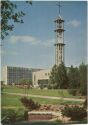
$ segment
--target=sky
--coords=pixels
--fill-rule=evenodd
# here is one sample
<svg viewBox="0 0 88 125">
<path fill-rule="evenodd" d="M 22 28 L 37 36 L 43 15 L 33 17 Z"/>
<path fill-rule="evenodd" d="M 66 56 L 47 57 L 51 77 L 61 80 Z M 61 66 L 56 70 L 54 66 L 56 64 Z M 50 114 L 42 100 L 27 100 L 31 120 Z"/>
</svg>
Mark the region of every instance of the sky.
<svg viewBox="0 0 88 125">
<path fill-rule="evenodd" d="M 1 57 L 2 65 L 17 66 L 35 68 L 51 68 L 55 63 L 55 45 L 54 47 L 55 39 L 55 34 L 54 29 L 55 31 L 55 25 L 54 21 L 58 16 L 59 12 L 58 14 L 59 8 L 58 10 L 57 2 L 51 1 L 52 2 L 48 1 L 43 2 L 33 1 L 33 5 L 27 5 L 24 1 L 20 1 L 20 2 L 17 1 L 15 2 L 18 6 L 17 12 L 21 10 L 27 14 L 23 17 L 24 23 L 22 24 L 15 24 L 15 27 L 13 31 L 2 41 L 3 45 L 1 51 Z M 65 20 L 64 25 L 65 31 L 64 35 L 65 51 L 65 65 L 67 66 L 71 66 L 71 65 L 75 66 L 79 66 L 82 62 L 86 62 L 87 60 L 87 13 L 86 2 L 81 2 L 73 1 L 75 2 L 69 1 L 70 2 L 65 1 L 67 2 L 61 2 L 62 7 L 61 8 L 61 17 Z"/>
</svg>

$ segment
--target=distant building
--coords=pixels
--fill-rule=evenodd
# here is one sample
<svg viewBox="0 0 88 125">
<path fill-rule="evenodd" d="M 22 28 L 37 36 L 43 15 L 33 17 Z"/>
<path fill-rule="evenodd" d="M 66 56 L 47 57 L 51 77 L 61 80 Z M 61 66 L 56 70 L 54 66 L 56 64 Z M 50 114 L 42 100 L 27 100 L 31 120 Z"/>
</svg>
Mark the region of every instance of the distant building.
<svg viewBox="0 0 88 125">
<path fill-rule="evenodd" d="M 50 74 L 51 70 L 52 69 L 44 69 L 39 71 L 33 72 L 32 79 L 33 85 L 35 88 L 40 86 L 38 85 L 40 84 L 44 84 L 44 86 L 47 86 Z"/>
<path fill-rule="evenodd" d="M 38 71 L 41 69 L 33 69 L 21 67 L 14 67 L 8 66 L 4 66 L 2 70 L 2 80 L 3 80 L 5 85 L 11 84 L 9 85 L 14 84 L 19 84 L 19 83 L 21 79 L 32 80 L 32 72 L 34 71 Z"/>
</svg>

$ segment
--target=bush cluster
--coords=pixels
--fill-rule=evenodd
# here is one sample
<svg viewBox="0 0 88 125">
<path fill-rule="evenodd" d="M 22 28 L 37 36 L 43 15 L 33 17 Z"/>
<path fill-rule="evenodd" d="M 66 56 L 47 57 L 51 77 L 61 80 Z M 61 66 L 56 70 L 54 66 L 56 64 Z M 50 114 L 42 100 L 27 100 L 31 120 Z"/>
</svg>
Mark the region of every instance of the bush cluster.
<svg viewBox="0 0 88 125">
<path fill-rule="evenodd" d="M 76 96 L 77 92 L 77 89 L 70 89 L 68 90 L 69 94 L 70 94 L 74 96 Z"/>
<path fill-rule="evenodd" d="M 36 101 L 35 103 L 32 99 L 27 99 L 26 97 L 22 97 L 21 100 L 22 103 L 27 109 L 32 110 L 39 109 L 40 105 L 40 103 L 39 105 Z"/>
<path fill-rule="evenodd" d="M 62 110 L 62 115 L 67 117 L 71 118 L 72 121 L 79 121 L 84 120 L 85 117 L 87 117 L 87 113 L 85 108 L 84 107 L 80 107 L 76 105 L 75 106 L 71 106 L 65 105 L 67 106 L 63 109 Z"/>
<path fill-rule="evenodd" d="M 22 121 L 25 120 L 24 117 L 24 112 L 21 110 L 20 109 L 16 111 L 17 110 L 9 109 L 3 109 L 1 113 L 1 122 L 3 125 L 6 124 L 14 123 L 18 121 Z"/>
</svg>

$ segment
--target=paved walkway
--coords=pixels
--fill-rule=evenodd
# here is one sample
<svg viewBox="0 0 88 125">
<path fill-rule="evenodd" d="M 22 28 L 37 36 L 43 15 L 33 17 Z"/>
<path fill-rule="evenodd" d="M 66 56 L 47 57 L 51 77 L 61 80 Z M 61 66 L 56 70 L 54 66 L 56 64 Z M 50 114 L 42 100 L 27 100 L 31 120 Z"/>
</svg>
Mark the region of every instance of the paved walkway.
<svg viewBox="0 0 88 125">
<path fill-rule="evenodd" d="M 82 102 L 86 100 L 82 99 L 78 99 L 74 98 L 69 98 L 57 97 L 45 96 L 37 95 L 27 94 L 15 93 L 3 92 L 3 93 L 12 95 L 25 96 L 26 95 L 30 97 L 35 97 L 47 99 L 60 99 L 58 100 L 62 99 L 68 101 L 82 101 Z"/>
</svg>

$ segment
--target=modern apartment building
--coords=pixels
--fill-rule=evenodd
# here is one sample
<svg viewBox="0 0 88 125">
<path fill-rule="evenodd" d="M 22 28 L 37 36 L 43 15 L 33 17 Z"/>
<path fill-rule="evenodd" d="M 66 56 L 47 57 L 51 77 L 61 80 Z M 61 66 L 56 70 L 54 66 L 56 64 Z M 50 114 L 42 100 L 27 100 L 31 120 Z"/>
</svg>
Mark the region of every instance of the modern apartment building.
<svg viewBox="0 0 88 125">
<path fill-rule="evenodd" d="M 14 67 L 8 66 L 4 66 L 2 70 L 2 80 L 3 80 L 5 85 L 12 84 L 19 84 L 19 83 L 21 79 L 32 80 L 32 73 L 33 71 L 37 71 L 41 69 L 35 69 L 20 67 Z"/>
</svg>

